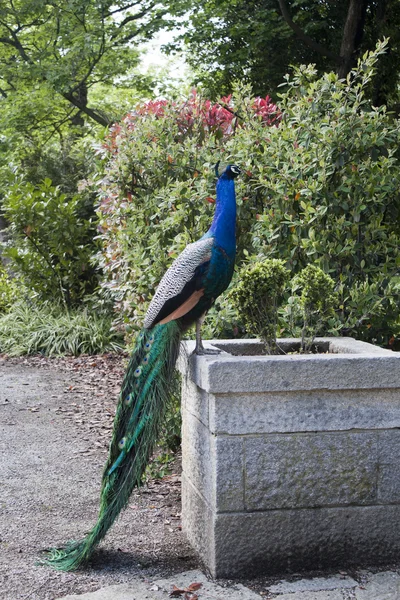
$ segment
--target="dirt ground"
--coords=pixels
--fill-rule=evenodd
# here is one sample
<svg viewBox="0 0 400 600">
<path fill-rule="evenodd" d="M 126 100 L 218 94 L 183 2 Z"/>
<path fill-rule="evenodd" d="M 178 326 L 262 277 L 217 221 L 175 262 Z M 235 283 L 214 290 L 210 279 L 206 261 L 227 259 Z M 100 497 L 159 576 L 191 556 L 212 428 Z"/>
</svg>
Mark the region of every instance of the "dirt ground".
<svg viewBox="0 0 400 600">
<path fill-rule="evenodd" d="M 36 564 L 43 549 L 64 544 L 68 540 L 81 538 L 93 525 L 96 519 L 101 476 L 107 450 L 115 405 L 124 368 L 124 358 L 109 356 L 56 359 L 33 358 L 25 359 L 12 359 L 0 356 L 0 495 L 0 598 L 6 600 L 51 600 L 67 594 L 91 591 L 106 585 L 128 582 L 134 576 L 141 575 L 146 578 L 167 576 L 199 566 L 180 529 L 180 491 L 179 460 L 175 472 L 162 480 L 156 480 L 132 495 L 129 505 L 107 536 L 87 569 L 74 573 L 61 573 Z"/>
<path fill-rule="evenodd" d="M 96 519 L 102 470 L 106 458 L 115 407 L 126 359 L 113 355 L 91 357 L 52 359 L 39 358 L 11 359 L 0 355 L 0 600 L 54 600 L 65 595 L 94 591 L 102 587 L 130 581 L 137 576 L 150 581 L 201 567 L 181 532 L 180 511 L 180 462 L 178 457 L 172 474 L 161 480 L 154 480 L 132 495 L 130 504 L 109 532 L 86 569 L 72 573 L 62 573 L 37 564 L 44 549 L 62 545 L 68 540 L 81 538 L 94 524 Z M 259 593 L 261 598 L 271 598 L 264 590 L 281 577 L 266 576 L 240 582 Z M 361 564 L 359 568 L 338 572 L 349 575 L 362 584 L 366 576 Z M 400 565 L 369 567 L 370 572 L 399 571 Z M 306 576 L 327 576 L 336 572 L 316 571 Z M 285 578 L 293 580 L 305 576 L 299 573 L 293 573 Z M 221 585 L 229 586 L 231 582 L 224 580 Z"/>
</svg>

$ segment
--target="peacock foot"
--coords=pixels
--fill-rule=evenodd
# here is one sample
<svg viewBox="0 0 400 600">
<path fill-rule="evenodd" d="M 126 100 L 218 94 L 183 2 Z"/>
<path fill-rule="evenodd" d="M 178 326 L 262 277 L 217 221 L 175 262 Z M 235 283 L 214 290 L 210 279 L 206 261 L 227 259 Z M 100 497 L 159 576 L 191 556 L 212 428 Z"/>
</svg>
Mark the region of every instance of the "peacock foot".
<svg viewBox="0 0 400 600">
<path fill-rule="evenodd" d="M 221 353 L 221 350 L 220 350 L 216 348 L 204 348 L 204 346 L 200 346 L 202 347 L 196 347 L 193 353 L 193 354 L 198 355 L 217 355 Z"/>
</svg>

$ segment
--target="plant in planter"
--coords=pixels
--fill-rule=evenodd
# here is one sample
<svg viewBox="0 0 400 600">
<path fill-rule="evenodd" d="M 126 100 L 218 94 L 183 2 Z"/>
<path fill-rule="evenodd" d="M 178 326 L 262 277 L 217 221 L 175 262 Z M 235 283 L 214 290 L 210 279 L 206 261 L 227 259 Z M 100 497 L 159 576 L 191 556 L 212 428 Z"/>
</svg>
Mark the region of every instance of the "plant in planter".
<svg viewBox="0 0 400 600">
<path fill-rule="evenodd" d="M 259 336 L 265 345 L 265 354 L 279 354 L 279 349 L 276 342 L 277 335 L 278 309 L 283 297 L 284 292 L 289 280 L 290 272 L 285 266 L 285 261 L 278 259 L 268 259 L 242 268 L 239 275 L 240 282 L 230 293 L 229 295 L 247 330 L 251 334 Z"/>
<path fill-rule="evenodd" d="M 308 349 L 324 321 L 337 318 L 334 308 L 338 301 L 333 279 L 311 264 L 292 280 L 291 308 L 301 324 L 302 340 L 275 339 L 279 296 L 283 296 L 290 275 L 282 260 L 254 263 L 240 272 L 241 282 L 230 294 L 242 321 L 251 333 L 255 332 L 282 349 L 281 355 L 260 355 L 260 342 L 249 339 L 211 341 L 223 353 L 214 357 L 193 356 L 182 365 L 182 527 L 190 542 L 215 577 L 236 577 L 239 573 L 247 576 L 296 570 L 355 565 L 391 560 L 400 550 L 400 487 L 397 474 L 400 457 L 400 354 L 345 337 L 317 338 L 315 344 L 321 352 L 305 354 L 301 345 Z"/>
<path fill-rule="evenodd" d="M 334 310 L 338 305 L 338 294 L 334 291 L 335 283 L 333 279 L 321 269 L 313 265 L 308 265 L 297 275 L 292 279 L 292 290 L 294 294 L 294 304 L 298 307 L 301 317 L 302 324 L 301 329 L 301 352 L 310 353 L 315 338 L 321 330 L 329 317 L 334 316 Z"/>
<path fill-rule="evenodd" d="M 285 265 L 285 261 L 278 259 L 267 259 L 243 267 L 239 274 L 239 284 L 230 292 L 229 297 L 239 317 L 249 334 L 257 336 L 265 343 L 265 354 L 281 354 L 282 350 L 277 343 L 277 334 L 279 318 L 279 313 L 290 279 L 290 272 Z M 307 353 L 311 352 L 315 337 L 319 334 L 329 318 L 335 316 L 335 309 L 338 305 L 338 294 L 334 291 L 335 283 L 333 279 L 321 269 L 313 265 L 309 265 L 291 280 L 292 295 L 288 299 L 286 304 L 282 309 L 283 316 L 287 319 L 286 329 L 301 330 L 300 352 Z"/>
</svg>

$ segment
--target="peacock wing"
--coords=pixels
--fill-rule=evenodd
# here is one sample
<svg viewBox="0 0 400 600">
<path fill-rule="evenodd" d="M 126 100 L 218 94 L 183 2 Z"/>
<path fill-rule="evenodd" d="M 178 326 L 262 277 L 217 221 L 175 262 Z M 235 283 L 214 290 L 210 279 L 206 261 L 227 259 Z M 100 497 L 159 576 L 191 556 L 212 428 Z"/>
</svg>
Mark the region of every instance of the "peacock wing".
<svg viewBox="0 0 400 600">
<path fill-rule="evenodd" d="M 144 328 L 150 328 L 159 323 L 164 323 L 182 316 L 188 312 L 196 305 L 203 293 L 202 285 L 203 279 L 208 267 L 214 242 L 214 237 L 206 237 L 187 246 L 163 276 L 151 301 L 144 320 Z"/>
</svg>

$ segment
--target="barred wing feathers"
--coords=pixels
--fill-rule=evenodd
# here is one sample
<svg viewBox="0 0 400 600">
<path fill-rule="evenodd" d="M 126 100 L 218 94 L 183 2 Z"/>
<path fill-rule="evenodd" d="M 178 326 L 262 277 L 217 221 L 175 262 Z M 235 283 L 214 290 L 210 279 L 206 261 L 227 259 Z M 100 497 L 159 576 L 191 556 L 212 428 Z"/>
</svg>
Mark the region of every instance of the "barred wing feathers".
<svg viewBox="0 0 400 600">
<path fill-rule="evenodd" d="M 214 237 L 207 237 L 188 245 L 173 263 L 162 278 L 148 309 L 144 322 L 144 328 L 150 328 L 159 323 L 166 323 L 173 319 L 177 319 L 191 310 L 197 303 L 203 294 L 202 283 L 211 257 L 211 253 L 214 242 Z"/>
</svg>

